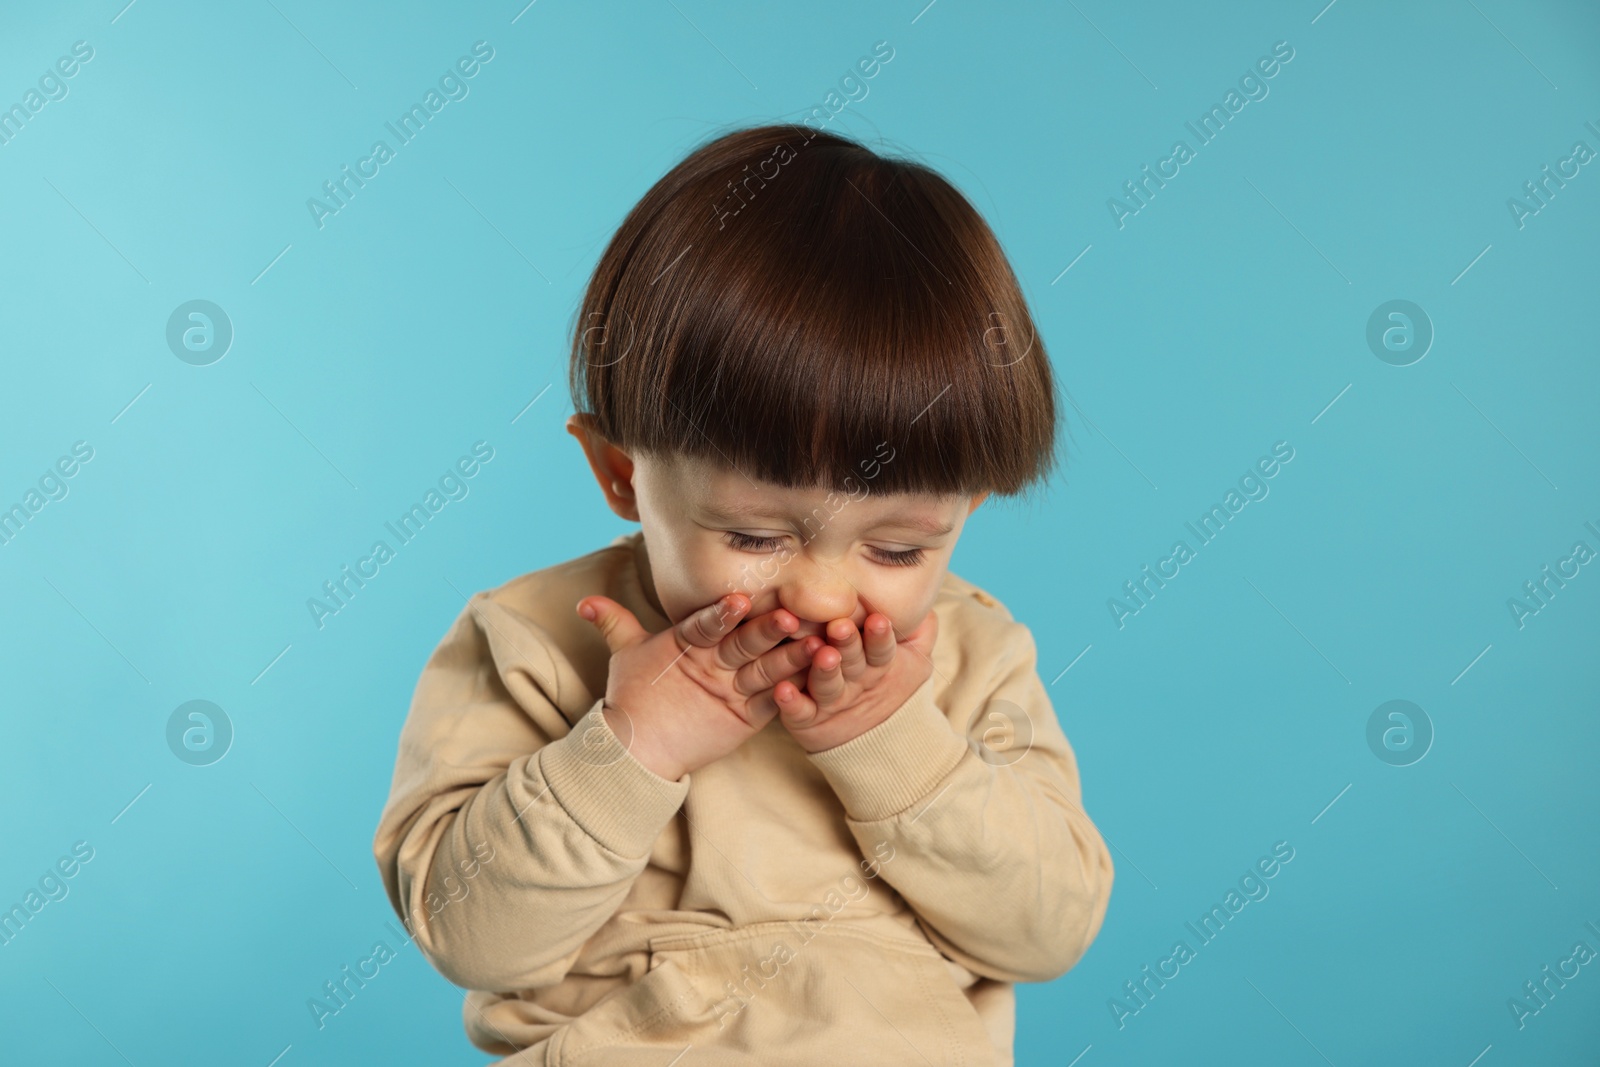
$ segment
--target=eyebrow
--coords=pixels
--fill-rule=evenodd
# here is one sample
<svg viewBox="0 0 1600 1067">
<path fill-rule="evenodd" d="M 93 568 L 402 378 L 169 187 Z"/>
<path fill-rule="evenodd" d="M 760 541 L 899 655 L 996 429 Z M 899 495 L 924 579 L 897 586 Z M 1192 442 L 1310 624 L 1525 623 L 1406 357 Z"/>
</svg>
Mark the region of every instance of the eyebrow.
<svg viewBox="0 0 1600 1067">
<path fill-rule="evenodd" d="M 868 529 L 897 528 L 912 529 L 935 536 L 942 536 L 950 533 L 954 529 L 953 524 L 941 522 L 920 516 L 887 520 L 876 524 Z"/>
<path fill-rule="evenodd" d="M 897 518 L 886 519 L 871 526 L 869 530 L 896 528 L 914 530 L 933 536 L 945 536 L 955 528 L 952 524 L 921 516 L 906 516 Z M 747 519 L 758 518 L 778 520 L 783 518 L 765 506 L 757 504 L 743 504 L 730 502 L 707 509 L 723 517 L 733 519 L 743 518 Z"/>
</svg>

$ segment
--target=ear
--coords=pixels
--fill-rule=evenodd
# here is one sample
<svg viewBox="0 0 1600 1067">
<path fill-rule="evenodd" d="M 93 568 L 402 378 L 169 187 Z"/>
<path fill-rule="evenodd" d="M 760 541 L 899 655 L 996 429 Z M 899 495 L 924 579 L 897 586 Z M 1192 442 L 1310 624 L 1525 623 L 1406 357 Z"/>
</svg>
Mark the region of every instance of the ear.
<svg viewBox="0 0 1600 1067">
<path fill-rule="evenodd" d="M 631 456 L 596 431 L 593 414 L 581 412 L 569 416 L 565 427 L 578 441 L 611 510 L 625 520 L 639 522 L 640 517 L 632 483 L 635 465 Z"/>
<path fill-rule="evenodd" d="M 989 491 L 985 491 L 971 498 L 968 508 L 969 515 L 990 495 Z"/>
</svg>

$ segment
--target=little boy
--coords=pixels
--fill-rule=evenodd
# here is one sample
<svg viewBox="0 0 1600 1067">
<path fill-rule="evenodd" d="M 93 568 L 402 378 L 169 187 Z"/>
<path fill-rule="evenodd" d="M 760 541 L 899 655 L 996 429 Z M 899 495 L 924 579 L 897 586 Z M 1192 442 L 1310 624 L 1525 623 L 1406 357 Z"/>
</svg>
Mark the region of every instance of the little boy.
<svg viewBox="0 0 1600 1067">
<path fill-rule="evenodd" d="M 1056 412 L 1050 363 L 995 236 L 962 195 L 930 169 L 802 125 L 741 129 L 700 146 L 652 187 L 609 242 L 586 289 L 572 343 L 573 433 L 611 509 L 641 530 L 473 597 L 423 669 L 400 740 L 394 779 L 373 846 L 388 894 L 426 959 L 467 993 L 463 1016 L 470 1041 L 506 1065 L 1013 1064 L 1014 982 L 1054 980 L 1076 964 L 1102 925 L 1114 876 L 1108 849 L 1081 805 L 1076 761 L 1038 674 L 1032 634 L 995 599 L 947 570 L 965 519 L 990 492 L 1013 497 L 1047 476 L 1054 462 Z"/>
</svg>

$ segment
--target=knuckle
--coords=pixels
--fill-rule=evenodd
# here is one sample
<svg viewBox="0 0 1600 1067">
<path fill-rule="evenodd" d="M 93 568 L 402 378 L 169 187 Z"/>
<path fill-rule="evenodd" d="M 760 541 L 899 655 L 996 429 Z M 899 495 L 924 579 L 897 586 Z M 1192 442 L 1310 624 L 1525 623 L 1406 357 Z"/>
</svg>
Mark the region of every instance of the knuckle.
<svg viewBox="0 0 1600 1067">
<path fill-rule="evenodd" d="M 726 621 L 724 616 L 720 613 L 717 605 L 713 605 L 696 613 L 694 620 L 695 628 L 701 639 L 709 643 L 716 640 L 724 633 Z"/>
</svg>

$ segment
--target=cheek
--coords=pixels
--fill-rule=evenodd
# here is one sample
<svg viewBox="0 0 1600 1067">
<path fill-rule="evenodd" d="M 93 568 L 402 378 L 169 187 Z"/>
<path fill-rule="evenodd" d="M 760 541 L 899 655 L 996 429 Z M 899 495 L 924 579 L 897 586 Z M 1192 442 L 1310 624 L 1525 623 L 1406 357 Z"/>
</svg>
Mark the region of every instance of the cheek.
<svg viewBox="0 0 1600 1067">
<path fill-rule="evenodd" d="M 675 624 L 730 592 L 743 592 L 755 602 L 760 603 L 761 583 L 755 566 L 765 558 L 736 553 L 727 547 L 692 537 L 677 539 L 660 535 L 655 538 L 647 530 L 646 535 L 656 593 L 669 620 Z M 752 564 L 747 572 L 741 570 L 744 563 Z"/>
<path fill-rule="evenodd" d="M 860 592 L 869 610 L 882 613 L 892 621 L 896 632 L 902 639 L 922 622 L 931 610 L 937 596 L 943 575 L 942 571 L 930 575 L 920 568 L 904 568 L 911 573 L 903 575 L 891 572 L 869 586 L 863 585 Z"/>
<path fill-rule="evenodd" d="M 674 569 L 671 574 L 657 576 L 657 594 L 670 620 L 676 623 L 712 603 L 730 591 L 724 581 L 719 581 L 717 573 L 709 573 L 702 569 Z"/>
</svg>

